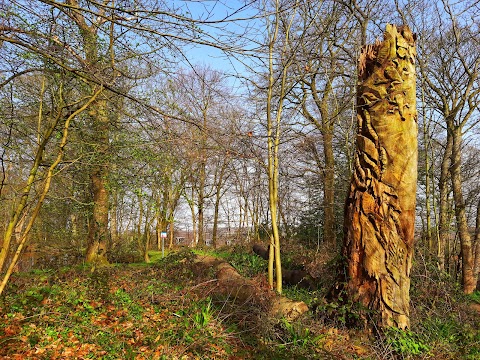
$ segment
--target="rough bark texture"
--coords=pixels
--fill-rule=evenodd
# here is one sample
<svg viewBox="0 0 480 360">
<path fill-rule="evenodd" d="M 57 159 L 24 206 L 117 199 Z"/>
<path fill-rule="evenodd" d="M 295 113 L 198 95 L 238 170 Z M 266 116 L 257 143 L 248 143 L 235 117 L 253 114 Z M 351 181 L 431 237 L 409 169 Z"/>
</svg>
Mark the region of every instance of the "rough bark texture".
<svg viewBox="0 0 480 360">
<path fill-rule="evenodd" d="M 469 231 L 464 200 L 462 190 L 462 178 L 460 164 L 461 166 L 461 156 L 462 128 L 457 126 L 452 132 L 453 136 L 452 137 L 453 144 L 451 157 L 452 157 L 451 175 L 453 194 L 455 205 L 455 214 L 461 246 L 462 266 L 462 281 L 464 293 L 469 294 L 473 293 L 476 288 L 476 280 L 474 272 L 474 259 L 472 249 L 472 243 Z"/>
<path fill-rule="evenodd" d="M 379 41 L 364 48 L 359 61 L 359 78 L 357 98 L 357 113 L 358 129 L 354 171 L 345 207 L 344 239 L 343 254 L 347 264 L 346 292 L 349 299 L 359 302 L 379 316 L 376 321 L 377 325 L 405 328 L 409 326 L 409 301 L 410 273 L 413 250 L 417 169 L 417 121 L 415 87 L 415 36 L 407 26 L 397 27 L 393 25 L 387 25 L 383 43 Z"/>
<path fill-rule="evenodd" d="M 107 184 L 109 171 L 108 166 L 109 133 L 110 127 L 110 118 L 108 112 L 108 102 L 104 92 L 89 108 L 93 138 L 88 140 L 93 144 L 96 157 L 90 169 L 90 176 L 93 208 L 89 225 L 86 259 L 87 263 L 98 265 L 108 263 L 106 255 L 109 244 L 109 231 L 108 227 L 109 211 L 109 189 Z M 105 61 L 99 53 L 102 47 L 98 34 L 100 23 L 92 23 L 82 12 L 75 10 L 80 8 L 78 0 L 67 0 L 69 15 L 74 21 L 78 29 L 83 43 L 84 61 L 86 67 L 100 78 L 101 74 L 106 71 L 101 67 L 105 65 Z"/>
<path fill-rule="evenodd" d="M 477 205 L 476 223 L 475 232 L 474 242 L 475 246 L 474 263 L 474 274 L 476 278 L 477 286 L 477 290 L 480 290 L 480 278 L 479 274 L 480 270 L 480 198 Z"/>
<path fill-rule="evenodd" d="M 92 216 L 89 228 L 88 239 L 88 245 L 86 255 L 86 262 L 99 265 L 108 263 L 106 256 L 106 252 L 108 248 L 109 241 L 108 218 L 108 214 L 109 208 L 108 203 L 108 191 L 105 185 L 104 180 L 107 171 L 100 165 L 96 172 L 93 172 L 90 177 L 92 184 L 93 203 L 94 203 Z"/>
<path fill-rule="evenodd" d="M 449 184 L 451 161 L 451 156 L 453 144 L 451 133 L 447 132 L 447 142 L 441 164 L 441 170 L 439 182 L 439 212 L 438 247 L 437 252 L 440 270 L 445 270 L 445 265 L 446 255 L 449 255 L 450 218 L 449 211 L 449 196 L 450 188 Z M 447 269 L 449 263 L 447 261 Z"/>
</svg>

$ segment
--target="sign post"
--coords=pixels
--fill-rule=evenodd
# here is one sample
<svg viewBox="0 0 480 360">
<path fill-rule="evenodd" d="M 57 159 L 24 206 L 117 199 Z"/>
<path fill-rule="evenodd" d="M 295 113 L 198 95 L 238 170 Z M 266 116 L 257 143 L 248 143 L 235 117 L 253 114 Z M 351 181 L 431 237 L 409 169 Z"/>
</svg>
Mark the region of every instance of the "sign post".
<svg viewBox="0 0 480 360">
<path fill-rule="evenodd" d="M 167 237 L 167 232 L 163 231 L 161 232 L 162 248 L 162 258 L 164 258 L 164 246 L 165 240 Z"/>
</svg>

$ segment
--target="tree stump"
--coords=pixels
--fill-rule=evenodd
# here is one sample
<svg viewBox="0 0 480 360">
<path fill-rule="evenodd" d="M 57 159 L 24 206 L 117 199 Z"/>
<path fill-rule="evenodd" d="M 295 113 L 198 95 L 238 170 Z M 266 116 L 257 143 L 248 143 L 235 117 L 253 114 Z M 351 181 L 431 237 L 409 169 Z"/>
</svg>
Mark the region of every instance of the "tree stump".
<svg viewBox="0 0 480 360">
<path fill-rule="evenodd" d="M 350 300 L 360 303 L 372 313 L 380 315 L 375 321 L 380 326 L 409 327 L 409 301 L 410 273 L 413 251 L 417 171 L 417 121 L 415 83 L 415 36 L 407 26 L 387 25 L 383 42 L 379 41 L 362 49 L 359 61 L 359 78 L 357 92 L 357 133 L 354 171 L 345 207 L 343 255 L 346 262 L 346 276 L 336 289 L 343 289 Z"/>
</svg>

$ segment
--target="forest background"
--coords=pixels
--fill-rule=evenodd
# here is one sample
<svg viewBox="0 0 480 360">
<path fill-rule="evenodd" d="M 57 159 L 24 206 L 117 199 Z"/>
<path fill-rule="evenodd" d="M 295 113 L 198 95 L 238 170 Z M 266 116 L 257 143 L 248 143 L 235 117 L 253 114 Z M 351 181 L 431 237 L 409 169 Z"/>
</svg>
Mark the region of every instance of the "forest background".
<svg viewBox="0 0 480 360">
<path fill-rule="evenodd" d="M 0 258 L 3 291 L 11 272 L 46 263 L 64 265 L 87 261 L 96 264 L 148 259 L 148 249 L 160 246 L 161 232 L 167 232 L 167 247 L 185 238 L 196 246 L 248 243 L 269 238 L 273 216 L 283 243 L 300 243 L 312 250 L 326 245 L 334 258 L 341 243 L 344 203 L 352 172 L 355 152 L 357 62 L 362 46 L 375 41 L 387 23 L 408 24 L 417 35 L 417 100 L 419 135 L 419 166 L 416 225 L 417 257 L 427 258 L 471 294 L 476 289 L 480 264 L 480 196 L 479 175 L 480 47 L 479 30 L 480 8 L 478 1 L 242 1 L 93 1 L 16 0 L 0 2 L 0 54 L 1 60 L 0 149 L 2 174 L 0 184 L 0 230 L 3 240 Z M 278 199 L 272 209 L 269 188 L 273 169 L 277 170 Z M 467 266 L 473 270 L 467 282 L 462 272 Z"/>
</svg>

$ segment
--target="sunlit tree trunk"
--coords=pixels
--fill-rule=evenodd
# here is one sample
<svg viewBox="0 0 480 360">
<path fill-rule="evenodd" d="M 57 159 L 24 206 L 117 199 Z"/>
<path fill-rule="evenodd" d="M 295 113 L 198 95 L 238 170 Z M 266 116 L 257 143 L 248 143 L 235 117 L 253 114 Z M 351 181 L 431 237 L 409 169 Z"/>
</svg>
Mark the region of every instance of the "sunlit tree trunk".
<svg viewBox="0 0 480 360">
<path fill-rule="evenodd" d="M 112 205 L 110 209 L 110 228 L 111 246 L 114 247 L 119 243 L 118 219 L 118 213 L 117 215 L 118 205 L 118 195 L 116 190 L 113 191 L 112 200 Z"/>
<path fill-rule="evenodd" d="M 191 192 L 191 196 L 193 196 L 189 199 L 186 199 L 188 203 L 190 210 L 192 222 L 192 240 L 190 245 L 192 246 L 196 246 L 198 241 L 197 230 L 197 217 L 195 211 L 195 205 L 193 200 L 194 198 L 194 189 L 192 186 Z"/>
<path fill-rule="evenodd" d="M 273 290 L 273 269 L 275 264 L 276 291 L 280 294 L 282 293 L 282 275 L 280 249 L 280 236 L 278 218 L 278 197 L 279 175 L 279 152 L 283 103 L 285 99 L 286 87 L 286 76 L 289 64 L 283 64 L 282 74 L 280 78 L 277 106 L 276 109 L 273 105 L 275 95 L 276 71 L 274 57 L 278 39 L 280 23 L 281 22 L 279 8 L 280 4 L 278 0 L 274 2 L 275 10 L 273 22 L 267 24 L 268 38 L 268 81 L 266 105 L 267 155 L 267 169 L 269 206 L 271 221 L 270 247 L 268 273 L 269 285 Z M 289 42 L 289 31 L 284 32 L 286 38 L 284 47 L 280 50 L 282 57 Z M 273 115 L 276 110 L 276 116 Z"/>
<path fill-rule="evenodd" d="M 144 260 L 146 263 L 150 263 L 150 258 L 149 253 L 151 242 L 151 234 L 150 230 L 155 219 L 154 215 L 150 217 L 151 210 L 149 207 L 146 213 L 144 227 L 143 235 L 144 251 Z"/>
<path fill-rule="evenodd" d="M 424 85 L 422 82 L 421 91 L 422 110 L 423 138 L 424 145 L 423 147 L 424 151 L 425 183 L 425 200 L 426 222 L 424 232 L 425 239 L 428 246 L 428 256 L 435 254 L 434 242 L 432 234 L 431 200 L 431 175 L 430 154 L 431 142 L 430 138 L 429 129 L 430 120 L 427 120 Z"/>
<path fill-rule="evenodd" d="M 377 313 L 379 317 L 373 321 L 380 326 L 409 327 L 409 301 L 410 273 L 413 251 L 417 170 L 417 123 L 415 81 L 415 37 L 407 26 L 387 25 L 383 42 L 378 41 L 373 45 L 366 46 L 362 51 L 359 63 L 359 79 L 357 98 L 357 113 L 358 129 L 354 171 L 345 207 L 344 237 L 343 254 L 346 262 L 347 274 L 344 290 L 348 298 Z"/>
<path fill-rule="evenodd" d="M 104 93 L 92 105 L 89 112 L 93 134 L 92 140 L 95 153 L 95 162 L 92 166 L 90 172 L 91 190 L 93 207 L 89 226 L 86 259 L 87 263 L 96 264 L 103 264 L 108 263 L 106 255 L 109 245 L 109 231 L 108 227 L 109 213 L 109 192 L 107 184 L 109 172 L 108 163 L 110 120 L 108 114 L 108 103 Z M 103 19 L 94 19 L 99 23 L 91 23 L 82 12 L 78 11 L 79 5 L 78 0 L 67 0 L 69 15 L 74 21 L 79 31 L 80 36 L 83 42 L 84 61 L 86 65 L 92 72 L 100 74 L 105 63 L 105 59 L 100 56 L 101 45 L 99 41 L 99 27 Z M 113 49 L 111 53 L 113 63 Z"/>
<path fill-rule="evenodd" d="M 212 237 L 212 245 L 215 249 L 217 247 L 218 227 L 220 204 L 222 196 L 222 188 L 224 184 L 224 179 L 225 173 L 227 169 L 227 162 L 225 159 L 221 164 L 215 175 L 215 191 L 214 214 L 213 222 Z"/>
<path fill-rule="evenodd" d="M 476 281 L 477 285 L 480 278 L 479 274 L 480 270 L 480 198 L 477 205 L 476 219 L 475 236 L 474 244 L 475 248 L 474 276 L 476 277 Z M 477 286 L 477 290 L 479 290 L 479 287 Z"/>
<path fill-rule="evenodd" d="M 451 175 L 453 194 L 455 205 L 455 214 L 461 246 L 462 268 L 462 275 L 463 291 L 467 294 L 473 293 L 476 287 L 476 283 L 474 273 L 474 260 L 472 250 L 472 244 L 468 226 L 465 208 L 465 202 L 463 197 L 462 188 L 461 161 L 461 153 L 462 127 L 457 127 L 448 130 L 452 132 L 452 141 L 453 145 L 451 154 L 452 158 Z"/>
<path fill-rule="evenodd" d="M 86 255 L 86 262 L 96 264 L 103 264 L 108 263 L 106 255 L 109 245 L 109 230 L 108 226 L 109 216 L 109 191 L 107 186 L 108 168 L 106 157 L 109 146 L 109 121 L 107 113 L 107 102 L 105 98 L 93 104 L 93 110 L 89 113 L 93 117 L 97 157 L 97 163 L 93 165 L 90 175 L 93 206 L 88 235 L 88 245 Z"/>
<path fill-rule="evenodd" d="M 449 184 L 450 172 L 451 156 L 453 143 L 451 134 L 447 133 L 447 140 L 441 164 L 439 184 L 439 218 L 438 235 L 437 254 L 439 263 L 439 267 L 441 270 L 445 270 L 445 251 L 449 246 L 450 227 L 449 204 L 449 196 L 450 188 Z"/>
<path fill-rule="evenodd" d="M 40 194 L 27 223 L 18 241 L 18 245 L 14 253 L 10 263 L 0 282 L 0 295 L 2 294 L 9 279 L 27 243 L 28 236 L 39 214 L 49 190 L 54 175 L 54 171 L 63 159 L 65 147 L 67 142 L 70 124 L 73 119 L 88 108 L 102 90 L 100 89 L 83 105 L 72 113 L 65 119 L 58 148 L 58 153 L 56 157 L 52 162 L 47 170 L 43 185 L 40 189 Z M 3 239 L 0 255 L 0 273 L 1 275 L 6 262 L 13 234 L 13 230 L 20 214 L 25 210 L 26 202 L 29 197 L 33 183 L 36 178 L 39 165 L 45 151 L 45 147 L 51 138 L 54 130 L 62 117 L 63 108 L 61 108 L 53 123 L 46 130 L 43 140 L 39 143 L 34 163 L 31 170 L 26 185 L 23 190 L 21 199 L 12 215 Z"/>
<path fill-rule="evenodd" d="M 333 150 L 333 124 L 329 124 L 323 132 L 323 146 L 325 163 L 324 180 L 324 202 L 323 206 L 324 210 L 324 242 L 335 246 L 337 242 L 336 237 L 335 224 L 335 162 Z"/>
<path fill-rule="evenodd" d="M 309 82 L 305 82 L 309 87 L 315 104 L 320 114 L 320 119 L 315 118 L 308 110 L 305 103 L 303 105 L 303 113 L 312 124 L 321 132 L 322 136 L 323 155 L 324 165 L 322 166 L 323 196 L 324 221 L 323 232 L 323 239 L 326 244 L 336 246 L 335 217 L 335 158 L 333 150 L 334 120 L 330 114 L 329 105 L 330 98 L 333 94 L 332 81 L 336 75 L 330 75 L 323 90 L 323 95 L 319 97 L 316 82 L 316 73 Z M 304 97 L 306 96 L 305 89 L 304 90 Z"/>
</svg>

